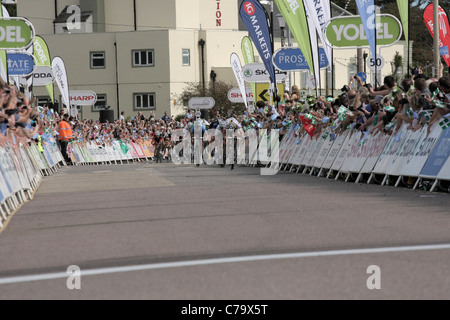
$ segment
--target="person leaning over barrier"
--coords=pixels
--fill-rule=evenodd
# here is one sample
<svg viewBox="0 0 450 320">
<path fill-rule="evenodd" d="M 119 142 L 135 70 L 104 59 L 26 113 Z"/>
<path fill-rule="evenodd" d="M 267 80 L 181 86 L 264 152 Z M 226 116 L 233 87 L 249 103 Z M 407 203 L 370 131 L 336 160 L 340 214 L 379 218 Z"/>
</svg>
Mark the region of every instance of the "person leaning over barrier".
<svg viewBox="0 0 450 320">
<path fill-rule="evenodd" d="M 440 93 L 436 94 L 433 100 L 430 97 L 429 101 L 435 108 L 427 129 L 427 138 L 431 131 L 431 128 L 435 123 L 440 121 L 440 119 L 450 113 L 450 77 L 441 77 L 438 81 L 438 86 Z"/>
</svg>

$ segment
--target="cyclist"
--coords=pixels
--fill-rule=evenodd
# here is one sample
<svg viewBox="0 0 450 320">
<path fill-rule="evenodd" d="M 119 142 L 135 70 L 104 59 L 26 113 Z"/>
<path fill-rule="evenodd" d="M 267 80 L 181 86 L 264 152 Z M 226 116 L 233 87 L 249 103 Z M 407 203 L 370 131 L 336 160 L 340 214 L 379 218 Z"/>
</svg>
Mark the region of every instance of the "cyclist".
<svg viewBox="0 0 450 320">
<path fill-rule="evenodd" d="M 155 159 L 158 164 L 158 162 L 162 162 L 162 158 L 164 150 L 164 139 L 159 131 L 156 131 L 152 141 L 153 141 L 153 145 L 155 146 Z"/>
</svg>

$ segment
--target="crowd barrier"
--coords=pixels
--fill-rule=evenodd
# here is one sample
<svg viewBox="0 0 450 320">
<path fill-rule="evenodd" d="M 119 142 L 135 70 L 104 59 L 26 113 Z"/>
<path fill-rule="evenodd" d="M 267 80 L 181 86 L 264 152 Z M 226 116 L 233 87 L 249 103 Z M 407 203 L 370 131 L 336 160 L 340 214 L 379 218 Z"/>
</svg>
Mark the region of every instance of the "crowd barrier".
<svg viewBox="0 0 450 320">
<path fill-rule="evenodd" d="M 450 129 L 443 130 L 441 126 L 435 124 L 427 136 L 427 125 L 416 131 L 409 130 L 405 123 L 395 134 L 389 135 L 383 133 L 369 134 L 354 130 L 347 130 L 341 133 L 334 133 L 330 127 L 317 138 L 312 138 L 306 133 L 300 137 L 295 134 L 296 130 L 292 128 L 284 137 L 279 147 L 279 162 L 267 164 L 273 169 L 313 175 L 326 178 L 343 179 L 347 182 L 352 180 L 357 183 L 365 181 L 369 184 L 374 182 L 384 185 L 392 184 L 396 187 L 410 178 L 415 178 L 413 189 L 417 189 L 424 179 L 434 181 L 429 190 L 434 192 L 440 181 L 450 181 Z M 115 141 L 108 144 L 99 144 L 94 142 L 72 143 L 69 148 L 72 161 L 76 165 L 99 164 L 121 164 L 141 160 L 153 160 L 155 148 L 150 140 L 138 143 Z M 250 150 L 247 143 L 246 154 L 246 161 L 237 161 L 242 165 L 255 166 L 261 162 L 256 148 Z"/>
<path fill-rule="evenodd" d="M 3 137 L 0 141 L 0 231 L 8 222 L 10 218 L 18 208 L 26 202 L 31 200 L 43 177 L 54 174 L 61 166 L 65 165 L 64 159 L 58 147 L 53 139 L 49 139 L 41 144 L 29 143 L 25 139 L 12 136 L 7 138 Z"/>
<path fill-rule="evenodd" d="M 365 176 L 368 184 L 377 181 L 382 185 L 392 184 L 397 188 L 405 179 L 416 178 L 415 182 L 412 188 L 416 190 L 424 179 L 434 181 L 429 191 L 433 192 L 440 182 L 450 180 L 450 129 L 443 130 L 439 125 L 433 126 L 427 136 L 427 126 L 417 131 L 408 130 L 407 125 L 403 125 L 396 134 L 388 135 L 383 133 L 365 134 L 358 131 L 345 131 L 340 134 L 335 134 L 329 129 L 323 133 L 321 137 L 312 139 L 308 134 L 298 137 L 293 129 L 285 136 L 280 146 L 280 170 L 315 175 L 328 178 L 343 179 L 347 182 L 352 179 L 358 184 Z"/>
<path fill-rule="evenodd" d="M 106 144 L 98 144 L 95 142 L 75 143 L 71 143 L 69 147 L 69 154 L 73 164 L 77 165 L 108 164 L 120 164 L 132 162 L 136 160 L 153 160 L 155 148 L 151 141 L 144 141 L 139 143 L 129 142 L 122 142 L 117 140 Z M 168 156 L 167 151 L 164 156 Z"/>
</svg>

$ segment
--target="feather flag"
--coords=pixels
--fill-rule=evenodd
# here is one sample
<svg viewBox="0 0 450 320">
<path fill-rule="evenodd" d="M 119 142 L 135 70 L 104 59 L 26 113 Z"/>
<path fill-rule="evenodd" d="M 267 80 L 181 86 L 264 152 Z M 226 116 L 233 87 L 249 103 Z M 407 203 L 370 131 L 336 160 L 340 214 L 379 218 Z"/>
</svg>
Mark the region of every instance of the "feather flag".
<svg viewBox="0 0 450 320">
<path fill-rule="evenodd" d="M 314 66 L 312 48 L 311 39 L 309 29 L 309 25 L 304 6 L 303 0 L 274 0 L 274 1 L 292 33 L 303 54 L 312 74 L 315 75 L 316 71 Z"/>
</svg>

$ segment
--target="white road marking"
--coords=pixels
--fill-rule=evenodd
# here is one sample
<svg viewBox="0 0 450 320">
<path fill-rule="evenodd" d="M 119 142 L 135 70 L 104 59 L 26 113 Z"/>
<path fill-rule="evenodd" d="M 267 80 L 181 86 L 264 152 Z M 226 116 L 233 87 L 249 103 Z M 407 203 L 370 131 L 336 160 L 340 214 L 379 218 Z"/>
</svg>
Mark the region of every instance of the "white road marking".
<svg viewBox="0 0 450 320">
<path fill-rule="evenodd" d="M 290 253 L 282 254 L 260 255 L 237 257 L 198 260 L 162 263 L 107 268 L 103 268 L 87 270 L 81 270 L 81 277 L 88 276 L 130 272 L 181 267 L 208 265 L 229 263 L 248 262 L 267 260 L 289 259 L 317 257 L 365 254 L 387 253 L 415 251 L 442 250 L 446 250 L 450 249 L 450 244 L 440 244 L 438 245 L 431 245 L 394 247 L 359 249 L 339 250 L 310 252 Z M 9 284 L 58 279 L 67 278 L 71 275 L 65 272 L 54 273 L 35 275 L 21 276 L 5 278 L 0 278 L 0 284 Z"/>
</svg>

